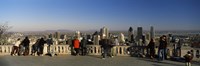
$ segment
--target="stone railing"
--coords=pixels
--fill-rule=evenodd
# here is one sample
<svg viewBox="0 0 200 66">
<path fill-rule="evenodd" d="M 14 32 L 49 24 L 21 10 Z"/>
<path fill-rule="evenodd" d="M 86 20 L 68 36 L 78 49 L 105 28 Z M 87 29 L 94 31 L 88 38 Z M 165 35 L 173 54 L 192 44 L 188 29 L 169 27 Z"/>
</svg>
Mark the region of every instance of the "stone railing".
<svg viewBox="0 0 200 66">
<path fill-rule="evenodd" d="M 44 49 L 43 53 L 46 54 L 50 53 L 61 54 L 71 54 L 71 50 L 72 51 L 70 46 L 68 45 L 53 45 L 49 46 L 46 44 L 44 45 Z M 112 49 L 114 57 L 115 56 L 130 56 L 128 52 L 127 54 L 127 49 L 131 46 L 114 46 Z M 86 53 L 89 55 L 101 55 L 103 51 L 102 50 L 101 46 L 99 45 L 88 45 L 87 48 L 88 52 Z M 13 45 L 0 45 L 0 55 L 10 55 L 11 51 L 12 51 Z M 195 52 L 193 52 L 194 54 L 194 58 L 196 58 L 196 56 L 197 52 L 195 51 L 199 50 L 200 52 L 200 49 L 198 48 L 190 48 L 186 49 L 188 48 L 183 48 L 181 51 L 181 57 L 183 57 L 187 52 L 188 51 L 192 50 Z M 173 53 L 171 52 L 174 50 L 170 49 L 169 54 L 170 52 L 169 56 L 172 56 Z M 30 45 L 30 50 L 29 50 L 30 52 L 29 53 L 31 54 L 31 48 L 32 48 Z M 158 52 L 157 48 L 155 53 L 157 54 L 157 50 Z"/>
<path fill-rule="evenodd" d="M 71 54 L 71 47 L 68 45 L 55 45 L 47 46 L 48 45 L 44 46 L 48 48 L 46 49 L 48 49 L 49 46 L 49 50 L 45 50 L 44 51 L 44 52 L 47 51 L 47 53 L 51 53 L 60 54 Z"/>
<path fill-rule="evenodd" d="M 45 43 L 43 53 L 46 54 L 47 54 L 51 52 L 55 52 L 57 54 L 71 54 L 71 47 L 70 49 L 69 45 L 53 45 L 49 46 L 46 44 Z M 10 55 L 13 48 L 13 45 L 0 45 L 0 55 Z M 31 54 L 32 49 L 32 45 L 30 45 L 29 47 L 30 51 L 29 49 L 29 54 Z"/>
<path fill-rule="evenodd" d="M 114 46 L 111 50 L 113 53 L 113 55 L 118 56 L 129 56 L 128 52 L 127 54 L 127 49 L 131 46 Z M 88 45 L 87 47 L 88 53 L 88 55 L 101 55 L 103 51 L 101 50 L 103 50 L 100 45 Z"/>
<path fill-rule="evenodd" d="M 113 50 L 114 55 L 119 56 L 130 56 L 128 53 L 128 48 L 131 46 L 115 46 L 111 49 L 114 50 L 114 52 Z"/>
<path fill-rule="evenodd" d="M 0 45 L 0 55 L 10 55 L 13 47 L 13 45 Z"/>
<path fill-rule="evenodd" d="M 88 55 L 101 55 L 102 54 L 102 50 L 100 45 L 87 45 Z"/>
</svg>

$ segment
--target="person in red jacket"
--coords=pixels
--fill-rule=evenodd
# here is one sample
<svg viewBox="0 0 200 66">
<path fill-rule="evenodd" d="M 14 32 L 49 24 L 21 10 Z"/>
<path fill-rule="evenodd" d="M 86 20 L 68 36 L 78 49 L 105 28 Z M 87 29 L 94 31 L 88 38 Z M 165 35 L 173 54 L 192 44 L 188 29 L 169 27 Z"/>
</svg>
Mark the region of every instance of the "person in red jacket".
<svg viewBox="0 0 200 66">
<path fill-rule="evenodd" d="M 79 54 L 80 42 L 77 38 L 76 39 L 75 38 L 73 42 L 74 46 L 73 44 L 75 51 L 75 56 L 77 56 Z"/>
</svg>

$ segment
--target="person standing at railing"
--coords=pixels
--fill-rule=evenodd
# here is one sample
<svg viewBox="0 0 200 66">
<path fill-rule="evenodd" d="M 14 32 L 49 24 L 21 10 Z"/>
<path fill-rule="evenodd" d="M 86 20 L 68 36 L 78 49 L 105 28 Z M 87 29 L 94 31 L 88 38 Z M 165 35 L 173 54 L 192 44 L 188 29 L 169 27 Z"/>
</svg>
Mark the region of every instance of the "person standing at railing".
<svg viewBox="0 0 200 66">
<path fill-rule="evenodd" d="M 38 53 L 37 51 L 38 55 L 39 56 L 43 56 L 43 54 L 44 44 L 47 42 L 42 38 L 41 38 L 38 44 Z"/>
<path fill-rule="evenodd" d="M 167 49 L 166 51 L 167 45 L 166 36 L 162 36 L 161 38 L 160 36 L 160 42 L 158 52 L 158 58 L 159 62 L 161 60 L 167 59 L 164 57 L 166 57 L 166 53 Z"/>
<path fill-rule="evenodd" d="M 147 47 L 150 49 L 150 57 L 152 60 L 155 56 L 155 43 L 153 39 L 151 39 Z"/>
<path fill-rule="evenodd" d="M 16 44 L 15 42 L 11 53 L 12 56 L 18 55 L 17 54 L 19 50 L 19 46 L 21 42 L 19 37 L 16 42 Z"/>
<path fill-rule="evenodd" d="M 74 41 L 73 39 L 73 43 L 74 45 L 73 44 L 75 51 L 75 56 L 79 55 L 80 42 L 77 37 Z"/>
<path fill-rule="evenodd" d="M 185 56 L 184 55 L 185 61 L 185 66 L 191 66 L 191 62 L 193 58 L 193 57 L 190 51 L 189 50 Z"/>
<path fill-rule="evenodd" d="M 87 41 L 84 36 L 83 39 L 81 41 L 81 51 L 83 56 L 85 56 L 87 52 L 86 43 L 87 45 Z"/>
<path fill-rule="evenodd" d="M 26 38 L 22 41 L 22 43 L 25 48 L 24 56 L 27 56 L 29 53 L 29 45 L 30 41 L 28 37 L 24 37 Z"/>
<path fill-rule="evenodd" d="M 103 58 L 101 59 L 105 59 L 108 54 L 111 58 L 111 54 L 109 50 L 111 49 L 110 42 L 110 40 L 108 39 L 102 39 L 101 41 L 100 39 L 100 44 L 103 49 L 103 54 L 102 52 Z"/>
<path fill-rule="evenodd" d="M 36 55 L 36 52 L 38 52 L 38 46 L 40 39 L 36 39 L 38 40 L 35 42 L 36 43 L 32 45 L 32 48 L 31 55 Z"/>
</svg>

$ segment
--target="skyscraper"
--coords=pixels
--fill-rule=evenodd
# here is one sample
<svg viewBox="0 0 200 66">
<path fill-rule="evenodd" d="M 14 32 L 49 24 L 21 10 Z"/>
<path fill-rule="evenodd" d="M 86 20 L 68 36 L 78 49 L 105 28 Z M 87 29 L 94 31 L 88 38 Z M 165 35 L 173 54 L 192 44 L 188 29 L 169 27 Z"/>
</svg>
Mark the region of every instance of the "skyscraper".
<svg viewBox="0 0 200 66">
<path fill-rule="evenodd" d="M 93 40 L 94 45 L 99 45 L 100 36 L 98 35 L 94 35 L 94 42 Z"/>
<path fill-rule="evenodd" d="M 133 30 L 133 28 L 131 26 L 128 31 L 128 41 L 130 42 L 134 41 Z"/>
<path fill-rule="evenodd" d="M 151 38 L 154 39 L 155 35 L 154 28 L 152 25 L 150 28 L 150 40 Z"/>
<path fill-rule="evenodd" d="M 104 27 L 100 29 L 100 35 L 101 39 L 109 39 L 109 33 L 108 28 Z"/>
<path fill-rule="evenodd" d="M 141 38 L 142 40 L 143 32 L 142 27 L 138 27 L 137 30 L 137 40 L 138 42 Z"/>
<path fill-rule="evenodd" d="M 55 32 L 54 36 L 55 36 L 56 39 L 60 39 L 60 33 L 59 32 Z"/>
</svg>

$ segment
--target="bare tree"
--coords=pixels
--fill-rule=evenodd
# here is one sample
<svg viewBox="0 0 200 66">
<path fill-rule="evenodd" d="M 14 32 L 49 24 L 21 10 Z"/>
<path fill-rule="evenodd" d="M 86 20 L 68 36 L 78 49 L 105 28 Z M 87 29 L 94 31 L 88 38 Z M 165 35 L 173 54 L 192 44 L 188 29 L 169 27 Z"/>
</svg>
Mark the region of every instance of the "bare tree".
<svg viewBox="0 0 200 66">
<path fill-rule="evenodd" d="M 6 23 L 0 23 L 0 44 L 4 44 L 6 41 L 6 35 L 4 35 L 5 32 L 11 28 L 12 27 L 8 25 L 8 22 L 4 22 Z"/>
</svg>

